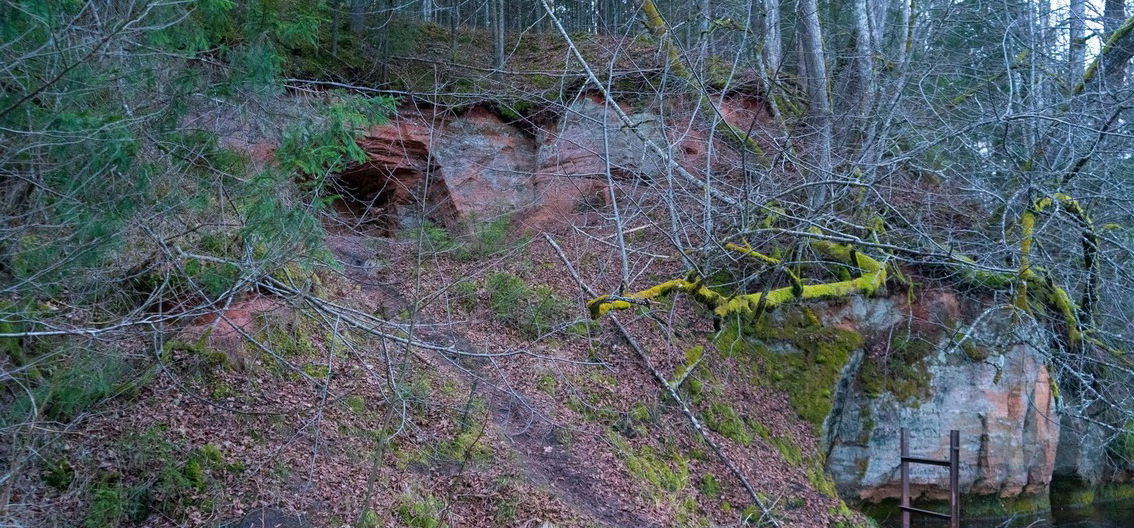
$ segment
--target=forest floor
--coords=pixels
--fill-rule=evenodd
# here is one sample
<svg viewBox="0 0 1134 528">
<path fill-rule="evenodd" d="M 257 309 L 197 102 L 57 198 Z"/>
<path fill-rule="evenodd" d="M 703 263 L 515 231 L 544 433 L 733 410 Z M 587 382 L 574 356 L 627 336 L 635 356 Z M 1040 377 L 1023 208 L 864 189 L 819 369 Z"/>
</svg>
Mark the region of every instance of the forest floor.
<svg viewBox="0 0 1134 528">
<path fill-rule="evenodd" d="M 608 241 L 612 232 L 583 225 L 565 232 L 515 240 L 479 259 L 449 251 L 419 251 L 416 237 L 384 238 L 332 227 L 328 245 L 342 264 L 342 272 L 320 272 L 316 290 L 336 303 L 413 325 L 412 334 L 423 341 L 448 346 L 459 354 L 405 348 L 347 330 L 340 320 L 314 325 L 309 313 L 264 297 L 246 299 L 228 312 L 234 320 L 245 317 L 271 355 L 246 344 L 219 357 L 177 340 L 152 384 L 88 417 L 40 455 L 86 485 L 51 486 L 47 475 L 28 474 L 16 487 L 23 509 L 11 513 L 36 525 L 99 524 L 91 511 L 110 508 L 109 519 L 131 518 L 147 525 L 210 526 L 267 509 L 300 518 L 312 526 L 494 526 L 734 526 L 753 513 L 752 500 L 652 377 L 648 367 L 609 324 L 588 322 L 582 291 L 571 272 L 599 292 L 616 287 L 618 258 Z M 652 311 L 674 330 L 668 336 L 655 319 L 637 313 L 622 319 L 660 373 L 675 373 L 696 345 L 705 349 L 696 374 L 681 392 L 709 428 L 708 434 L 747 478 L 782 526 L 823 527 L 842 521 L 848 514 L 811 461 L 821 460 L 814 427 L 796 417 L 784 393 L 754 383 L 743 359 L 719 354 L 712 347 L 713 323 L 693 301 L 676 296 L 670 305 Z M 560 302 L 562 330 L 533 336 L 522 320 L 529 312 L 509 312 L 507 302 L 528 305 L 535 295 Z M 675 255 L 632 255 L 650 277 L 667 277 L 681 271 Z M 346 340 L 313 328 L 341 328 Z M 571 269 L 547 240 L 557 241 Z M 145 493 L 148 500 L 135 500 L 132 489 Z"/>
</svg>

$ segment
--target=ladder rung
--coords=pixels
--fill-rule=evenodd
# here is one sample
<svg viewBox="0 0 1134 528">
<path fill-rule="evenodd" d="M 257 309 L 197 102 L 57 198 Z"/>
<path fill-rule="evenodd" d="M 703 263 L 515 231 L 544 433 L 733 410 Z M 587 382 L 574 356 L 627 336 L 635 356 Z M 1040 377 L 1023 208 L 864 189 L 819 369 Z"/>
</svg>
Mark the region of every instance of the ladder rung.
<svg viewBox="0 0 1134 528">
<path fill-rule="evenodd" d="M 909 462 L 913 463 L 930 465 L 943 466 L 951 466 L 949 461 L 933 459 L 914 457 L 905 456 L 900 458 L 904 462 Z"/>
<path fill-rule="evenodd" d="M 929 516 L 948 520 L 952 517 L 948 514 L 945 514 L 933 511 L 918 509 L 918 508 L 903 506 L 899 506 L 900 510 Z"/>
</svg>

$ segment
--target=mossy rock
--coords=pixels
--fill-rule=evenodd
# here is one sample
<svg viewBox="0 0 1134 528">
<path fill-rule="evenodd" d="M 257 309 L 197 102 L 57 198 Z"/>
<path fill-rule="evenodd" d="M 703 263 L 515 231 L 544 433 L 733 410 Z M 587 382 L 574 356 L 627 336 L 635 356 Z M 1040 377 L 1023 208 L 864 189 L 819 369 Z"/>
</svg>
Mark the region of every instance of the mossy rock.
<svg viewBox="0 0 1134 528">
<path fill-rule="evenodd" d="M 844 329 L 824 326 L 813 311 L 805 306 L 784 309 L 774 321 L 764 317 L 752 324 L 736 321 L 726 324 L 715 340 L 717 347 L 725 357 L 737 356 L 755 359 L 756 369 L 754 382 L 786 392 L 793 408 L 801 418 L 813 424 L 818 431 L 831 409 L 835 389 L 843 369 L 855 351 L 863 347 L 864 339 L 860 333 Z"/>
<path fill-rule="evenodd" d="M 928 397 L 932 379 L 927 360 L 936 350 L 936 345 L 929 340 L 909 333 L 896 335 L 891 338 L 887 352 L 882 358 L 872 357 L 865 360 L 859 372 L 858 381 L 864 393 L 871 397 L 878 397 L 885 393 L 891 394 L 900 402 L 918 401 Z"/>
</svg>

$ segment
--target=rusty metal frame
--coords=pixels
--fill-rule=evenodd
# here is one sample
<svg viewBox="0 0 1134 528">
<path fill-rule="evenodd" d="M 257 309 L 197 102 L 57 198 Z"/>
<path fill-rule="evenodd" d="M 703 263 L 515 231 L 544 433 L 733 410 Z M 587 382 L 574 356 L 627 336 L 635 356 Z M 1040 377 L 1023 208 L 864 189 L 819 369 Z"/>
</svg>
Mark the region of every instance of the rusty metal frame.
<svg viewBox="0 0 1134 528">
<path fill-rule="evenodd" d="M 909 451 L 908 430 L 903 427 L 900 431 L 900 452 L 901 492 L 900 505 L 902 528 L 910 528 L 911 514 L 918 514 L 948 520 L 950 528 L 960 528 L 959 457 L 959 430 L 950 430 L 950 439 L 949 460 L 932 459 L 910 456 Z M 949 467 L 949 496 L 950 510 L 948 514 L 915 508 L 910 505 L 909 476 L 909 464 L 917 464 Z"/>
</svg>

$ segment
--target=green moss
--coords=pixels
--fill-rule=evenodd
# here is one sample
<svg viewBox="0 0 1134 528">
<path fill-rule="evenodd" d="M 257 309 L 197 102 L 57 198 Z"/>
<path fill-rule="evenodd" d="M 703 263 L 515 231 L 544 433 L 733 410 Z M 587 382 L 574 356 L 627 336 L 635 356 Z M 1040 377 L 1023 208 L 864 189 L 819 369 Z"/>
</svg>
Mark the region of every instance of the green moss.
<svg viewBox="0 0 1134 528">
<path fill-rule="evenodd" d="M 1050 501 L 1053 506 L 1071 508 L 1089 506 L 1096 503 L 1115 501 L 1134 501 L 1134 484 L 1116 484 L 1094 485 L 1072 478 L 1058 478 L 1053 480 L 1049 490 Z"/>
<path fill-rule="evenodd" d="M 554 396 L 558 385 L 556 380 L 551 374 L 542 374 L 537 380 L 536 385 L 539 390 L 550 396 Z"/>
<path fill-rule="evenodd" d="M 865 405 L 860 408 L 860 420 L 862 424 L 862 427 L 858 437 L 858 441 L 864 443 L 868 441 L 872 432 L 876 426 L 876 421 L 873 415 L 872 409 L 869 405 Z"/>
<path fill-rule="evenodd" d="M 655 496 L 671 496 L 688 488 L 690 479 L 688 459 L 674 449 L 665 454 L 648 445 L 637 448 L 630 446 L 628 442 L 618 435 L 613 433 L 608 435 L 611 440 L 621 455 L 629 473 L 642 481 L 648 483 Z"/>
<path fill-rule="evenodd" d="M 441 517 L 446 506 L 443 501 L 428 494 L 420 495 L 405 494 L 400 498 L 395 508 L 395 512 L 405 525 L 411 528 L 442 528 L 447 526 Z"/>
<path fill-rule="evenodd" d="M 572 395 L 565 403 L 566 407 L 579 414 L 586 420 L 590 422 L 608 424 L 612 423 L 620 417 L 616 411 L 605 406 L 596 393 L 589 393 L 587 396 L 589 402 L 585 402 L 577 395 Z"/>
<path fill-rule="evenodd" d="M 328 378 L 330 374 L 330 370 L 328 366 L 314 363 L 308 363 L 302 367 L 305 374 L 316 380 L 322 380 Z"/>
<path fill-rule="evenodd" d="M 745 423 L 731 406 L 720 402 L 714 402 L 704 414 L 704 422 L 709 429 L 735 442 L 745 445 L 752 443 L 752 435 Z"/>
<path fill-rule="evenodd" d="M 438 455 L 451 460 L 461 462 L 488 463 L 494 458 L 494 451 L 479 429 L 471 429 L 459 433 L 451 440 L 441 443 L 437 448 Z"/>
<path fill-rule="evenodd" d="M 803 456 L 801 447 L 789 438 L 778 436 L 768 438 L 769 443 L 777 449 L 784 461 L 795 466 L 800 466 L 803 462 Z"/>
<path fill-rule="evenodd" d="M 829 497 L 838 498 L 835 482 L 825 472 L 821 464 L 818 460 L 814 460 L 812 464 L 806 469 L 806 475 L 809 482 L 815 490 Z"/>
<path fill-rule="evenodd" d="M 1049 510 L 1052 504 L 1045 495 L 1025 495 L 1009 498 L 1003 498 L 997 495 L 965 495 L 961 497 L 963 514 L 968 518 L 999 518 L 1034 515 Z M 860 511 L 875 519 L 892 519 L 900 515 L 897 499 L 888 499 L 878 503 L 861 503 L 856 505 Z M 934 511 L 948 511 L 948 500 L 918 500 L 913 503 L 913 507 Z"/>
<path fill-rule="evenodd" d="M 1012 498 L 1004 498 L 994 495 L 964 496 L 962 501 L 966 517 L 1004 517 L 1016 515 L 1031 515 L 1041 513 L 1050 509 L 1049 496 L 1045 495 L 1022 495 Z"/>
<path fill-rule="evenodd" d="M 935 346 L 928 340 L 907 334 L 893 336 L 888 350 L 882 358 L 867 358 L 859 372 L 858 380 L 863 390 L 868 396 L 877 397 L 885 393 L 891 393 L 898 401 L 906 402 L 927 397 L 931 378 L 925 359 L 935 352 Z"/>
<path fill-rule="evenodd" d="M 992 352 L 986 347 L 978 345 L 972 338 L 966 339 L 961 343 L 961 347 L 966 356 L 972 360 L 977 362 L 981 362 L 989 358 Z"/>
<path fill-rule="evenodd" d="M 691 369 L 700 362 L 704 354 L 704 346 L 697 345 L 685 351 L 685 362 L 675 370 L 672 378 L 669 385 L 675 385 L 680 381 L 686 377 Z"/>
<path fill-rule="evenodd" d="M 365 410 L 366 406 L 366 402 L 364 397 L 357 395 L 351 395 L 344 398 L 343 403 L 353 414 L 362 414 Z"/>
<path fill-rule="evenodd" d="M 707 474 L 702 477 L 700 485 L 700 491 L 704 496 L 712 498 L 720 498 L 722 491 L 721 484 L 715 476 L 711 474 Z"/>
<path fill-rule="evenodd" d="M 1073 489 L 1058 489 L 1053 485 L 1050 492 L 1050 499 L 1052 503 L 1064 507 L 1079 507 L 1092 505 L 1096 502 L 1097 498 L 1096 490 L 1092 487 Z"/>
<path fill-rule="evenodd" d="M 451 294 L 450 298 L 455 305 L 467 311 L 475 309 L 477 302 L 477 296 L 479 289 L 475 282 L 465 280 L 456 282 L 451 288 Z"/>
<path fill-rule="evenodd" d="M 1126 483 L 1124 484 L 1109 484 L 1100 487 L 1097 494 L 1097 500 L 1100 502 L 1107 502 L 1116 501 L 1125 503 L 1134 502 L 1134 484 Z"/>
<path fill-rule="evenodd" d="M 257 322 L 260 332 L 257 338 L 258 342 L 280 358 L 270 355 L 266 359 L 269 369 L 278 374 L 293 376 L 297 375 L 280 359 L 289 361 L 299 358 L 319 358 L 323 357 L 317 336 L 321 334 L 319 324 L 299 313 L 289 319 L 281 319 L 274 314 L 262 314 L 257 317 Z M 259 347 L 249 347 L 258 351 Z"/>
<path fill-rule="evenodd" d="M 637 423 L 644 423 L 650 421 L 652 417 L 652 414 L 649 407 L 640 402 L 636 402 L 629 408 L 628 415 L 631 420 Z"/>
<path fill-rule="evenodd" d="M 801 418 L 813 424 L 817 431 L 830 411 L 834 390 L 842 370 L 854 351 L 862 347 L 864 340 L 861 334 L 845 329 L 824 327 L 810 308 L 801 307 L 786 309 L 781 323 L 772 323 L 766 317 L 749 326 L 736 321 L 727 324 L 717 336 L 716 345 L 723 355 L 755 357 L 757 366 L 754 382 L 787 392 L 793 408 Z M 782 344 L 792 345 L 789 349 L 783 350 Z"/>
<path fill-rule="evenodd" d="M 374 510 L 366 509 L 359 518 L 358 524 L 359 528 L 379 528 L 381 521 L 378 515 Z"/>
</svg>

